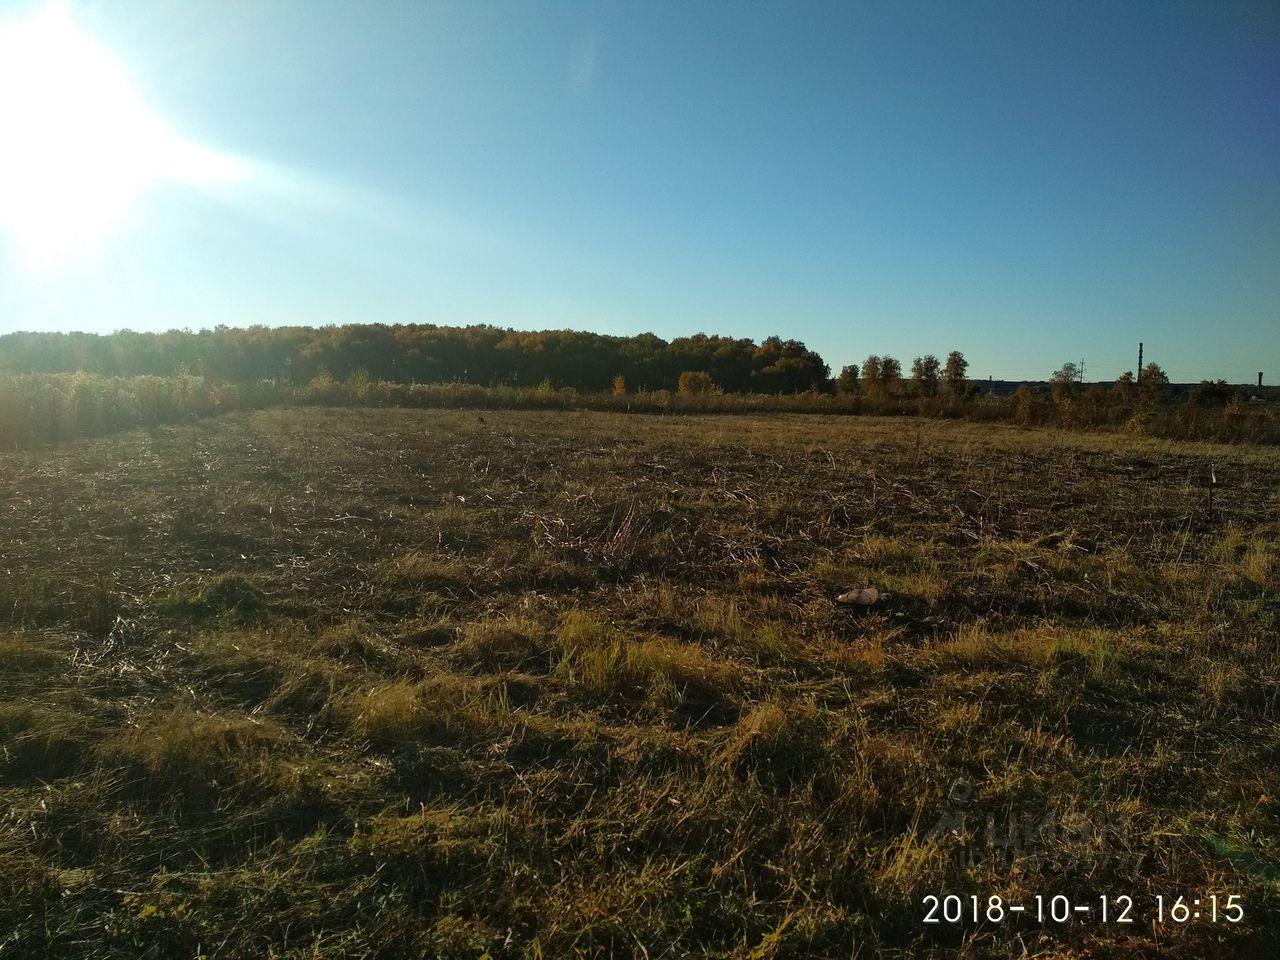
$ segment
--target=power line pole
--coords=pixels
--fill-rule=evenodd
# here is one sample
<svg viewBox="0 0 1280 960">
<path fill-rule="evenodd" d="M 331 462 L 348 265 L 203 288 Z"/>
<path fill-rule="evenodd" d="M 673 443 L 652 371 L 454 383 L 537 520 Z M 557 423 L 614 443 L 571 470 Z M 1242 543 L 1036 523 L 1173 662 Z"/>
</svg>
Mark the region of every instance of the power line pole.
<svg viewBox="0 0 1280 960">
<path fill-rule="evenodd" d="M 1079 382 L 1082 386 L 1084 382 L 1085 362 L 1084 357 L 1082 358 L 1080 364 L 1078 374 L 1079 378 Z"/>
</svg>

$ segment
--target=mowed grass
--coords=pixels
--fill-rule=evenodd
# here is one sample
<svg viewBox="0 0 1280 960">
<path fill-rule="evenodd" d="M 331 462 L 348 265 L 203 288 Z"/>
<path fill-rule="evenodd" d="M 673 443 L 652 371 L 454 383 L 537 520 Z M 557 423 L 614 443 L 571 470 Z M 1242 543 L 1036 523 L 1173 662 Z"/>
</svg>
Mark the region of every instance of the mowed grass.
<svg viewBox="0 0 1280 960">
<path fill-rule="evenodd" d="M 647 418 L 591 413 L 275 410 L 0 458 L 0 957 L 1269 957 L 1280 939 L 1280 452 L 953 423 L 795 416 Z M 1030 902 L 1036 896 L 1133 896 L 1136 922 L 922 924 L 929 893 Z M 1154 896 L 1203 898 L 1239 896 L 1244 920 L 1153 924 Z M 886 596 L 869 609 L 836 604 L 837 595 L 872 585 Z M 1210 512 L 1204 483 L 1212 461 L 1219 481 Z"/>
</svg>

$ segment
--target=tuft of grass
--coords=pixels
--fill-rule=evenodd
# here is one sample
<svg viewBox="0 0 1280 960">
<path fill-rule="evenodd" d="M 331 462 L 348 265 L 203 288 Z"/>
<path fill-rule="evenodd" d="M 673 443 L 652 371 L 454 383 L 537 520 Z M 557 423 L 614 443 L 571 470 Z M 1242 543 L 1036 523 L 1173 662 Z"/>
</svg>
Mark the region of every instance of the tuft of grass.
<svg viewBox="0 0 1280 960">
<path fill-rule="evenodd" d="M 927 826 L 917 819 L 912 821 L 906 831 L 883 850 L 876 865 L 872 869 L 871 882 L 883 895 L 919 903 L 922 897 L 942 887 L 948 881 L 945 867 L 951 856 L 945 838 L 931 836 Z"/>
<path fill-rule="evenodd" d="M 581 609 L 573 609 L 566 614 L 556 634 L 557 644 L 565 658 L 570 659 L 613 645 L 617 636 L 616 632 L 596 616 Z"/>
<path fill-rule="evenodd" d="M 376 589 L 375 600 L 380 608 L 397 613 L 436 616 L 474 588 L 476 578 L 476 571 L 454 558 L 433 555 L 412 549 L 377 563 L 374 575 Z"/>
<path fill-rule="evenodd" d="M 788 624 L 769 622 L 755 625 L 750 631 L 735 644 L 735 651 L 762 664 L 775 664 L 784 662 L 792 653 L 794 628 Z"/>
<path fill-rule="evenodd" d="M 1271 538 L 1255 536 L 1249 540 L 1248 544 L 1239 560 L 1238 567 L 1241 575 L 1252 584 L 1272 589 L 1280 588 L 1280 577 L 1276 574 L 1280 567 L 1277 563 L 1275 543 Z"/>
<path fill-rule="evenodd" d="M 462 642 L 455 652 L 457 658 L 486 672 L 519 671 L 546 673 L 552 668 L 553 645 L 545 629 L 529 618 L 516 616 L 489 621 L 473 622 L 464 629 Z"/>
<path fill-rule="evenodd" d="M 202 623 L 223 619 L 228 619 L 241 623 L 251 623 L 262 619 L 269 609 L 269 603 L 265 592 L 253 579 L 237 573 L 223 573 L 204 579 L 190 581 L 173 587 L 157 604 L 157 608 L 167 615 Z"/>
<path fill-rule="evenodd" d="M 466 809 L 456 804 L 408 815 L 382 814 L 374 818 L 348 842 L 348 851 L 355 865 L 373 874 L 384 874 L 395 890 L 416 898 L 439 898 L 443 892 L 479 883 L 502 852 L 500 838 L 511 830 L 506 823 L 508 814 L 501 809 Z"/>
<path fill-rule="evenodd" d="M 1057 662 L 1080 660 L 1084 661 L 1093 675 L 1100 678 L 1106 675 L 1116 654 L 1116 633 L 1105 629 L 1094 628 L 1072 630 L 1054 634 L 1046 641 L 1049 645 L 1049 657 Z"/>
<path fill-rule="evenodd" d="M 464 585 L 469 578 L 467 569 L 456 560 L 414 550 L 403 553 L 384 561 L 379 567 L 379 573 L 386 579 L 394 583 L 411 584 L 431 589 L 455 589 Z"/>
<path fill-rule="evenodd" d="M 963 624 L 953 636 L 937 645 L 935 649 L 944 657 L 966 665 L 973 666 L 993 661 L 1004 655 L 1009 647 L 1004 638 L 992 636 L 981 622 L 975 622 Z"/>
<path fill-rule="evenodd" d="M 978 727 L 981 717 L 981 704 L 977 702 L 962 702 L 946 706 L 934 717 L 934 723 L 939 730 L 945 733 L 959 733 L 975 731 Z"/>
<path fill-rule="evenodd" d="M 699 599 L 695 608 L 694 627 L 703 633 L 730 641 L 739 641 L 751 634 L 751 629 L 741 612 L 737 601 L 709 594 Z"/>
<path fill-rule="evenodd" d="M 731 705 L 740 683 L 738 671 L 731 665 L 713 658 L 698 647 L 664 639 L 644 640 L 629 648 L 626 663 L 627 671 L 638 678 L 654 700 L 671 709 L 679 709 L 696 720 L 715 715 L 719 718 Z"/>
<path fill-rule="evenodd" d="M 346 711 L 355 732 L 364 739 L 384 744 L 402 743 L 418 738 L 427 724 L 424 706 L 421 702 L 419 685 L 407 682 L 398 682 L 367 690 L 352 697 L 346 705 Z"/>
<path fill-rule="evenodd" d="M 86 728 L 92 726 L 92 719 L 67 708 L 58 709 L 22 703 L 0 704 L 0 782 L 26 783 L 47 781 L 76 775 L 84 770 L 90 755 L 91 745 Z"/>
<path fill-rule="evenodd" d="M 444 647 L 452 644 L 458 639 L 459 633 L 457 626 L 446 620 L 435 618 L 433 619 L 423 619 L 401 623 L 397 638 L 400 643 L 413 647 L 426 648 Z"/>
<path fill-rule="evenodd" d="M 1038 666 L 1054 663 L 1063 664 L 1082 661 L 1094 675 L 1100 677 L 1106 673 L 1116 653 L 1117 632 L 1101 628 L 1090 628 L 1066 630 L 1045 625 L 1022 628 L 1012 631 L 990 631 L 983 622 L 973 621 L 963 625 L 952 636 L 936 645 L 934 649 L 944 660 L 970 667 L 982 667 L 1019 665 Z"/>
<path fill-rule="evenodd" d="M 442 547 L 455 547 L 468 544 L 484 533 L 484 521 L 479 511 L 455 499 L 450 499 L 430 515 L 430 523 L 436 534 L 436 541 Z"/>
<path fill-rule="evenodd" d="M 1221 709 L 1226 705 L 1239 699 L 1245 685 L 1245 677 L 1243 671 L 1233 663 L 1216 661 L 1207 663 L 1200 677 L 1200 687 L 1204 694 L 1208 703 L 1215 709 Z"/>
<path fill-rule="evenodd" d="M 319 654 L 347 663 L 358 664 L 374 670 L 387 671 L 394 669 L 396 658 L 384 643 L 380 642 L 367 623 L 359 620 L 350 619 L 323 628 L 313 641 L 313 649 Z"/>
<path fill-rule="evenodd" d="M 122 789 L 146 802 L 163 805 L 177 803 L 186 808 L 211 809 L 220 794 L 251 785 L 273 766 L 273 757 L 287 738 L 276 726 L 243 716 L 202 715 L 181 704 L 165 715 L 150 718 L 137 727 L 102 741 L 95 752 L 104 770 L 121 778 Z"/>
<path fill-rule="evenodd" d="M 719 751 L 718 761 L 739 776 L 753 776 L 778 785 L 789 785 L 810 775 L 826 755 L 825 743 L 826 727 L 822 717 L 812 704 L 783 704 L 771 701 L 758 704 L 742 716 L 734 726 L 725 731 Z"/>
<path fill-rule="evenodd" d="M 0 570 L 0 623 L 39 627 L 63 625 L 101 635 L 109 631 L 123 611 L 123 602 L 104 577 L 78 578 L 49 576 L 40 572 L 30 572 L 16 577 L 13 570 Z"/>
<path fill-rule="evenodd" d="M 28 635 L 18 634 L 0 634 L 0 678 L 6 675 L 15 676 L 39 675 L 53 673 L 66 662 L 64 656 L 58 651 Z"/>
<path fill-rule="evenodd" d="M 485 698 L 475 683 L 463 677 L 443 674 L 418 683 L 400 681 L 377 686 L 351 694 L 339 708 L 353 732 L 363 739 L 382 747 L 392 747 L 415 743 L 451 743 L 485 728 L 497 715 L 509 712 L 499 700 Z"/>
<path fill-rule="evenodd" d="M 724 713 L 739 685 L 739 674 L 732 666 L 709 656 L 699 647 L 663 638 L 631 637 L 578 609 L 567 613 L 556 636 L 561 653 L 558 671 L 573 688 L 595 698 L 645 699 L 662 709 L 679 711 L 689 719 L 703 719 Z"/>
<path fill-rule="evenodd" d="M 789 645 L 789 629 L 786 624 L 778 621 L 764 622 L 754 618 L 748 619 L 737 601 L 709 593 L 699 598 L 693 608 L 693 629 L 703 639 L 733 654 L 764 664 L 780 663 L 787 658 Z M 772 609 L 776 607 L 773 597 L 765 597 L 763 605 Z"/>
</svg>

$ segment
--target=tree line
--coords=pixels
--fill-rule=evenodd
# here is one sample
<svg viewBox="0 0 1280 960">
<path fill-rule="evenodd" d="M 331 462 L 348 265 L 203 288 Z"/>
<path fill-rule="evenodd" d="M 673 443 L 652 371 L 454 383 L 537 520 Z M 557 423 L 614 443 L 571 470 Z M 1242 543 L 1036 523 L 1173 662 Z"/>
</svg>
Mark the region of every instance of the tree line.
<svg viewBox="0 0 1280 960">
<path fill-rule="evenodd" d="M 909 395 L 914 397 L 931 399 L 942 396 L 957 400 L 962 399 L 974 389 L 967 380 L 968 362 L 960 351 L 951 351 L 944 363 L 932 354 L 914 358 L 909 381 L 904 381 L 901 363 L 892 356 L 869 355 L 860 365 L 845 366 L 835 381 L 836 392 L 843 394 L 860 394 L 876 399 Z"/>
<path fill-rule="evenodd" d="M 108 334 L 23 332 L 0 335 L 0 370 L 23 374 L 89 373 L 107 377 L 200 377 L 212 383 L 302 385 L 354 382 L 465 384 L 487 387 L 570 389 L 584 393 L 628 394 L 668 391 L 686 395 L 831 393 L 877 401 L 912 399 L 953 404 L 978 397 L 981 385 L 968 380 L 968 360 L 956 349 L 941 359 L 931 354 L 914 357 L 907 372 L 896 357 L 874 354 L 832 376 L 824 359 L 800 341 L 773 336 L 760 341 L 700 333 L 667 341 L 651 333 L 620 337 L 570 330 L 523 331 L 489 325 L 464 326 L 355 324 L 317 328 L 249 326 L 147 333 L 124 330 Z M 1069 362 L 1049 376 L 1045 398 L 1072 418 L 1080 407 L 1161 403 L 1169 379 L 1157 364 L 1150 363 L 1136 376 L 1126 372 L 1109 388 L 1080 384 L 1080 371 Z M 1187 396 L 1195 406 L 1224 406 L 1241 398 L 1224 381 L 1204 381 Z M 1016 407 L 1035 409 L 1037 391 L 1023 386 Z"/>
<path fill-rule="evenodd" d="M 487 325 L 464 326 L 355 324 L 320 328 L 253 326 L 143 333 L 125 330 L 109 334 L 69 333 L 17 333 L 0 336 L 0 369 L 23 373 L 87 372 L 108 376 L 167 376 L 191 374 L 233 384 L 268 380 L 302 385 L 317 377 L 342 381 L 353 378 L 404 383 L 466 383 L 489 386 L 572 388 L 583 392 L 678 390 L 681 374 L 700 374 L 690 382 L 727 393 L 793 393 L 830 390 L 829 369 L 823 358 L 800 341 L 772 336 L 760 341 L 702 334 L 666 340 L 650 333 L 633 336 L 611 336 L 579 331 L 522 331 Z"/>
</svg>

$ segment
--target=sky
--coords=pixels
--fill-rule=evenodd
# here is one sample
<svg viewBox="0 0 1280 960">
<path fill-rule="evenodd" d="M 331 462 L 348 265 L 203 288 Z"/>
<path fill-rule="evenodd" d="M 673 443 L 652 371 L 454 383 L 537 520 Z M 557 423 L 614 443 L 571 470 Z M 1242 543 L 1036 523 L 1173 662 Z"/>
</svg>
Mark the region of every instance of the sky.
<svg viewBox="0 0 1280 960">
<path fill-rule="evenodd" d="M 0 332 L 379 322 L 475 323 L 675 337 L 697 332 L 801 338 L 837 369 L 875 352 L 901 358 L 963 350 L 975 378 L 1043 379 L 1066 361 L 1085 362 L 1085 380 L 1109 380 L 1136 365 L 1137 343 L 1176 380 L 1280 381 L 1280 5 L 1263 2 L 991 3 L 423 2 L 296 0 L 108 0 L 49 3 L 0 1 Z"/>
</svg>

